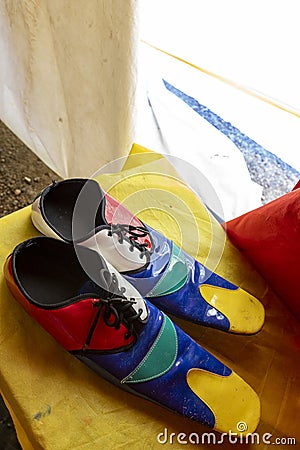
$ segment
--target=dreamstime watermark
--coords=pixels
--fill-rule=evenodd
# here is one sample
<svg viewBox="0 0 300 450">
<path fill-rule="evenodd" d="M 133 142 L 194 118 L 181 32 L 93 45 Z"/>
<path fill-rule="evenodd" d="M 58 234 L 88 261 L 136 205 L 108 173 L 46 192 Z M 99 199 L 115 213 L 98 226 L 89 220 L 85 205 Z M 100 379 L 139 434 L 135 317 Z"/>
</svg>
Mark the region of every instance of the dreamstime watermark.
<svg viewBox="0 0 300 450">
<path fill-rule="evenodd" d="M 276 437 L 271 433 L 263 433 L 262 435 L 258 433 L 245 433 L 247 430 L 247 425 L 244 421 L 237 424 L 237 429 L 240 433 L 231 432 L 218 434 L 212 431 L 211 432 L 199 433 L 194 432 L 188 433 L 178 432 L 180 433 L 169 433 L 168 427 L 156 436 L 157 442 L 162 445 L 166 444 L 195 445 L 221 445 L 225 443 L 235 445 L 235 444 L 278 445 L 286 446 L 291 445 L 297 445 L 296 437 Z"/>
<path fill-rule="evenodd" d="M 254 444 L 258 445 L 262 444 L 267 445 L 296 446 L 297 442 L 295 437 L 276 437 L 269 433 L 263 433 L 262 435 L 256 432 L 252 433 L 244 433 L 247 429 L 247 425 L 244 421 L 237 424 L 237 430 L 241 432 L 231 432 L 219 434 L 214 432 L 205 432 L 201 434 L 196 432 L 187 433 L 181 432 L 176 433 L 174 432 L 169 432 L 168 428 L 165 429 L 157 435 L 157 442 L 162 445 L 166 444 L 195 445 L 221 445 L 225 443 L 234 445 L 237 444 Z"/>
</svg>

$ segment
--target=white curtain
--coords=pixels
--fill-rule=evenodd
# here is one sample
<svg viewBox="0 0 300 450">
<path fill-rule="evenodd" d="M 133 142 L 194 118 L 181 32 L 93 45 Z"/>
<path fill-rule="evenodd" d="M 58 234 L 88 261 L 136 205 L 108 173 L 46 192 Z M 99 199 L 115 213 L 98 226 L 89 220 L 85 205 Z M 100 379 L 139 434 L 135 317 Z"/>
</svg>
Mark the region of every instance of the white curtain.
<svg viewBox="0 0 300 450">
<path fill-rule="evenodd" d="M 102 165 L 129 152 L 133 139 L 134 123 L 136 67 L 137 27 L 137 0 L 22 0 L 0 1 L 0 117 L 12 131 L 52 169 L 63 177 L 90 176 Z"/>
</svg>

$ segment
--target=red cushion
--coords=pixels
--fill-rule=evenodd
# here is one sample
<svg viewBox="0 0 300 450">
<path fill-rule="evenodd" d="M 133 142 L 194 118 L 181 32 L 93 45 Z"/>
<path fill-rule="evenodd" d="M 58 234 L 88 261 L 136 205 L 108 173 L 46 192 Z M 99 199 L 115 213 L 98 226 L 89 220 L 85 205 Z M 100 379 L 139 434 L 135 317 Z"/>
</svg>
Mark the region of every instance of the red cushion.
<svg viewBox="0 0 300 450">
<path fill-rule="evenodd" d="M 300 180 L 299 180 L 293 189 L 294 190 L 300 188 Z"/>
<path fill-rule="evenodd" d="M 247 213 L 224 224 L 229 237 L 232 241 L 251 261 L 273 289 L 297 317 L 300 321 L 300 189 L 296 189 L 291 192 L 261 207 Z"/>
</svg>

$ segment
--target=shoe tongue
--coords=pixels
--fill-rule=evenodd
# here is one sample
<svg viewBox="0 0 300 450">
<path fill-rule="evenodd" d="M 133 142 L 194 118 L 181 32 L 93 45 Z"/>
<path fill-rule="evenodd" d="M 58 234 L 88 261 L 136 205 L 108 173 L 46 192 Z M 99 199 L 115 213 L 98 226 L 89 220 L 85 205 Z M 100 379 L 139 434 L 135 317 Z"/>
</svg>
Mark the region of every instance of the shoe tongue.
<svg viewBox="0 0 300 450">
<path fill-rule="evenodd" d="M 95 297 L 104 299 L 112 297 L 111 293 L 115 292 L 117 298 L 123 295 L 128 299 L 134 298 L 133 308 L 139 313 L 140 308 L 141 310 L 140 320 L 143 321 L 147 320 L 148 316 L 148 311 L 147 306 L 144 300 L 135 288 L 119 274 L 117 270 L 106 261 L 104 259 L 99 253 L 78 244 L 77 248 L 77 252 L 81 264 L 88 276 L 77 292 L 78 295 L 91 294 L 91 298 Z"/>
<path fill-rule="evenodd" d="M 77 292 L 77 295 L 84 295 L 89 294 L 94 297 L 99 298 L 105 299 L 109 298 L 114 301 L 114 296 L 118 301 L 119 299 L 120 301 L 122 293 L 118 295 L 118 293 L 114 294 L 113 292 L 110 292 L 104 288 L 100 287 L 97 283 L 92 280 L 87 280 L 79 289 Z M 127 301 L 126 297 L 124 297 L 124 301 Z"/>
<path fill-rule="evenodd" d="M 88 280 L 78 289 L 77 295 L 81 296 L 86 295 L 90 296 L 91 298 L 102 299 L 106 299 L 109 297 L 111 302 L 118 301 L 114 305 L 115 311 L 118 310 L 118 306 L 121 299 L 118 295 L 114 296 L 114 294 L 109 293 L 104 289 L 103 289 L 92 280 Z M 135 316 L 136 317 L 137 313 L 141 313 L 138 319 L 133 321 L 135 322 L 134 329 L 138 335 L 141 331 L 143 326 L 148 320 L 148 310 L 144 311 L 142 309 L 146 307 L 145 304 L 141 305 L 141 301 L 143 304 L 143 300 L 136 300 L 132 299 L 132 303 L 131 308 L 127 309 L 121 313 L 129 320 Z M 124 299 L 124 303 L 131 301 L 125 297 Z M 124 325 L 128 328 L 128 324 Z M 146 316 L 144 315 L 146 311 Z"/>
<path fill-rule="evenodd" d="M 104 289 L 103 289 L 96 283 L 92 280 L 88 280 L 77 290 L 77 295 L 81 295 L 80 296 L 88 294 L 93 298 L 94 297 L 102 299 L 107 299 L 111 294 Z M 142 322 L 146 322 L 148 319 L 148 309 L 143 299 L 140 297 L 133 299 L 132 308 L 138 313 L 141 309 L 142 313 L 139 320 Z M 124 301 L 130 301 L 125 296 Z M 111 298 L 112 302 L 114 299 L 114 295 Z M 120 300 L 120 298 L 116 298 L 116 300 Z"/>
<path fill-rule="evenodd" d="M 77 295 L 92 294 L 94 297 L 94 295 L 97 297 L 103 297 L 103 296 L 105 293 L 105 291 L 98 285 L 93 281 L 91 280 L 87 280 L 79 289 L 77 292 Z M 105 297 L 107 296 L 106 294 Z"/>
</svg>

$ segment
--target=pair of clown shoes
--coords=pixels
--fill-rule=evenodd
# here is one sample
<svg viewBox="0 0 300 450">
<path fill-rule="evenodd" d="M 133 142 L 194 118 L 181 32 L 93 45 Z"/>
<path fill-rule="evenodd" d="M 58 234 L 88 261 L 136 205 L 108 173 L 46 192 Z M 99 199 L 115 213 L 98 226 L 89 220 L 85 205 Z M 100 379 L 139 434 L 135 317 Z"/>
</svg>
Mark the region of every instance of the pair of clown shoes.
<svg viewBox="0 0 300 450">
<path fill-rule="evenodd" d="M 5 275 L 8 286 L 16 299 L 28 313 L 67 350 L 106 379 L 123 389 L 159 404 L 186 417 L 193 419 L 220 432 L 240 432 L 238 423 L 246 423 L 248 434 L 255 430 L 260 418 L 260 402 L 256 393 L 245 381 L 186 334 L 168 317 L 168 313 L 182 319 L 232 333 L 251 334 L 260 331 L 264 321 L 264 308 L 256 298 L 205 267 L 161 234 L 142 222 L 103 190 L 96 181 L 84 179 L 68 179 L 48 186 L 32 204 L 32 222 L 44 236 L 32 238 L 18 245 L 6 262 Z"/>
</svg>

